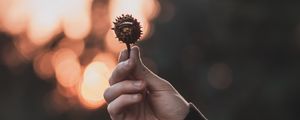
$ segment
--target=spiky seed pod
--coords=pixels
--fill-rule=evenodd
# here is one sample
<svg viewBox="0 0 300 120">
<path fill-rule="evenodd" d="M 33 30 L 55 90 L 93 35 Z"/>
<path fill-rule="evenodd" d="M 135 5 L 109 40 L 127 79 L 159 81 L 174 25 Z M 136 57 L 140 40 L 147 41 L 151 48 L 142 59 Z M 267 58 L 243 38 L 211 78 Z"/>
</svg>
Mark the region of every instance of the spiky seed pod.
<svg viewBox="0 0 300 120">
<path fill-rule="evenodd" d="M 141 26 L 137 19 L 133 18 L 132 15 L 125 14 L 127 15 L 122 14 L 122 16 L 116 18 L 115 22 L 113 22 L 114 24 L 114 28 L 111 29 L 114 30 L 115 34 L 116 34 L 116 38 L 118 38 L 120 42 L 121 41 L 126 44 L 128 52 L 128 59 L 130 55 L 130 45 L 136 43 L 139 38 L 140 40 L 140 38 L 142 34 Z"/>
<path fill-rule="evenodd" d="M 142 33 L 141 29 L 141 25 L 140 24 L 137 20 L 138 19 L 133 18 L 132 15 L 125 14 L 127 15 L 122 14 L 122 16 L 116 18 L 115 22 L 113 22 L 114 24 L 114 28 L 111 29 L 113 29 L 115 33 L 117 38 L 124 43 L 128 44 L 132 44 L 136 42 L 137 42 L 138 39 L 140 39 Z"/>
</svg>

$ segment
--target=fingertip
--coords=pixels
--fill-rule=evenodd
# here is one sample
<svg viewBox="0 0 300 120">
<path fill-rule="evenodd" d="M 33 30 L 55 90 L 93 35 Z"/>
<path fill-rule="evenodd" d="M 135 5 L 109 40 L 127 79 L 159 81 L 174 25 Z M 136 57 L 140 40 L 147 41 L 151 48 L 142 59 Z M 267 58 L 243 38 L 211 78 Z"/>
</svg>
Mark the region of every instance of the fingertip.
<svg viewBox="0 0 300 120">
<path fill-rule="evenodd" d="M 118 62 L 120 62 L 124 61 L 128 58 L 128 54 L 127 49 L 123 49 L 119 54 Z"/>
<path fill-rule="evenodd" d="M 139 53 L 140 49 L 138 46 L 134 46 L 130 49 L 133 49 L 131 50 L 131 54 L 137 55 L 133 53 Z"/>
<path fill-rule="evenodd" d="M 139 47 L 136 45 L 135 45 L 131 48 L 133 49 L 137 49 L 138 51 Z"/>
<path fill-rule="evenodd" d="M 106 88 L 103 94 L 104 99 L 106 103 L 110 103 L 109 102 L 110 95 L 108 91 L 109 91 L 110 87 L 109 87 L 107 88 Z"/>
<path fill-rule="evenodd" d="M 137 62 L 140 57 L 140 48 L 137 46 L 133 46 L 131 50 L 131 53 L 130 56 L 131 54 L 130 59 L 133 59 L 133 61 Z"/>
<path fill-rule="evenodd" d="M 135 45 L 136 46 L 131 47 L 130 56 L 130 58 L 135 58 L 139 56 L 140 52 L 139 53 L 140 49 L 139 47 Z M 121 62 L 127 60 L 128 56 L 128 50 L 126 49 L 124 49 L 120 52 L 118 62 Z"/>
<path fill-rule="evenodd" d="M 110 115 L 115 116 L 116 116 L 122 112 L 126 107 L 140 102 L 141 101 L 143 96 L 141 95 L 143 94 L 125 94 L 120 96 L 110 103 L 108 105 L 107 109 Z"/>
<path fill-rule="evenodd" d="M 145 90 L 146 86 L 144 81 L 140 80 L 126 80 L 119 82 L 107 88 L 106 89 L 103 95 L 106 102 L 109 103 L 118 97 L 123 94 L 127 94 L 131 96 L 135 94 L 137 94 L 141 93 Z"/>
</svg>

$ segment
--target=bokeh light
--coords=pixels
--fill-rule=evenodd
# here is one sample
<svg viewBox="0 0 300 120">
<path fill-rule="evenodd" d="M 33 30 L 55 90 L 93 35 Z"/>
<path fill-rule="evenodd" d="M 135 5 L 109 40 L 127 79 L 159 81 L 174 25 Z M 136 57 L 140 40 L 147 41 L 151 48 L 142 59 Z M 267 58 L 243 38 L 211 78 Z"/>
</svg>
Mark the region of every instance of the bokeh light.
<svg viewBox="0 0 300 120">
<path fill-rule="evenodd" d="M 95 61 L 94 61 L 86 67 L 86 68 L 83 75 L 83 80 L 80 85 L 80 99 L 85 106 L 89 108 L 96 108 L 104 104 L 105 102 L 104 97 L 103 99 L 103 94 L 105 90 L 109 85 L 108 81 L 110 74 L 110 72 L 108 68 L 103 62 Z"/>
<path fill-rule="evenodd" d="M 52 62 L 51 61 L 53 54 L 52 52 L 50 52 L 43 54 L 39 55 L 35 58 L 33 62 L 34 68 L 37 73 L 37 75 L 43 79 L 47 79 L 51 78 L 54 74 L 54 70 L 52 64 L 48 64 Z"/>
<path fill-rule="evenodd" d="M 57 107 L 57 111 L 66 111 L 72 106 L 83 106 L 83 108 L 99 108 L 104 104 L 103 93 L 108 86 L 108 79 L 112 71 L 116 64 L 119 51 L 125 47 L 115 39 L 111 24 L 114 19 L 122 14 L 131 14 L 141 22 L 143 33 L 142 39 L 150 35 L 151 31 L 152 21 L 158 14 L 160 10 L 160 6 L 157 0 L 133 0 L 129 1 L 125 0 L 36 0 L 0 0 L 0 31 L 7 34 L 12 37 L 12 43 L 6 46 L 1 53 L 1 58 L 4 64 L 10 68 L 13 72 L 18 71 L 18 66 L 23 64 L 32 62 L 34 71 L 40 79 L 52 81 L 49 83 L 55 83 L 55 87 L 45 102 L 51 103 L 50 105 L 46 105 L 46 107 L 52 106 Z"/>
<path fill-rule="evenodd" d="M 54 67 L 55 74 L 56 78 L 61 85 L 65 87 L 71 87 L 75 85 L 77 85 L 76 84 L 80 78 L 81 72 L 81 67 L 78 60 L 76 55 L 72 50 L 68 49 L 61 49 L 57 51 L 56 52 L 52 59 L 52 64 Z"/>
<path fill-rule="evenodd" d="M 33 43 L 40 46 L 44 45 L 49 42 L 54 36 L 63 31 L 65 32 L 66 36 L 75 40 L 81 39 L 87 36 L 91 28 L 91 16 L 90 16 L 92 0 L 18 0 L 6 1 L 2 0 L 3 4 L 7 4 L 9 7 L 3 7 L 0 11 L 8 11 L 3 13 L 3 26 L 8 33 L 14 34 L 18 34 L 27 33 L 28 38 Z"/>
</svg>

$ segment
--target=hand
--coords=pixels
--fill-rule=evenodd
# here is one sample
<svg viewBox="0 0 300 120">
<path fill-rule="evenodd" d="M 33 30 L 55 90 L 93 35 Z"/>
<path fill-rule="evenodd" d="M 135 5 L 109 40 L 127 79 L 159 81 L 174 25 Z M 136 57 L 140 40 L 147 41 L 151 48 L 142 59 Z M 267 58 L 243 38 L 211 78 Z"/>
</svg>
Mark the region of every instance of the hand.
<svg viewBox="0 0 300 120">
<path fill-rule="evenodd" d="M 142 62 L 140 57 L 139 48 L 136 46 L 132 48 L 129 59 L 128 59 L 126 50 L 122 51 L 119 58 L 119 63 L 113 72 L 109 82 L 111 86 L 107 88 L 104 94 L 104 97 L 108 104 L 107 109 L 110 115 L 111 119 L 116 120 L 157 120 L 155 119 L 164 120 L 183 120 L 189 112 L 189 105 L 184 99 L 169 82 L 163 79 L 156 75 L 147 68 Z"/>
</svg>

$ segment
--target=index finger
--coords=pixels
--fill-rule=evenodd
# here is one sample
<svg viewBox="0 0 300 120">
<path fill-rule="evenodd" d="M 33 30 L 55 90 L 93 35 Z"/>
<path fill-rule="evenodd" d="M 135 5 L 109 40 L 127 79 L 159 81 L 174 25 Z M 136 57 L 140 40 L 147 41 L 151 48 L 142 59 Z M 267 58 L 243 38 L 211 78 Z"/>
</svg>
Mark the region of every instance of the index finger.
<svg viewBox="0 0 300 120">
<path fill-rule="evenodd" d="M 125 77 L 130 77 L 130 73 L 135 69 L 138 59 L 137 61 L 138 57 L 137 57 L 139 54 L 139 48 L 136 46 L 134 46 L 131 51 L 129 59 L 127 59 L 128 54 L 127 51 L 128 50 L 123 50 L 120 54 L 119 61 L 118 59 L 119 63 L 118 64 L 112 73 L 112 74 L 109 80 L 110 85 L 112 85 L 116 83 L 122 81 L 120 80 L 127 78 Z"/>
<path fill-rule="evenodd" d="M 128 54 L 127 49 L 125 49 L 121 51 L 118 59 L 118 63 L 119 63 L 128 59 Z"/>
<path fill-rule="evenodd" d="M 133 69 L 135 64 L 134 64 L 133 60 L 129 59 L 124 61 L 123 61 L 118 64 L 115 69 L 112 73 L 112 74 L 109 80 L 109 84 L 112 85 L 116 83 L 121 81 L 127 77 Z"/>
</svg>

